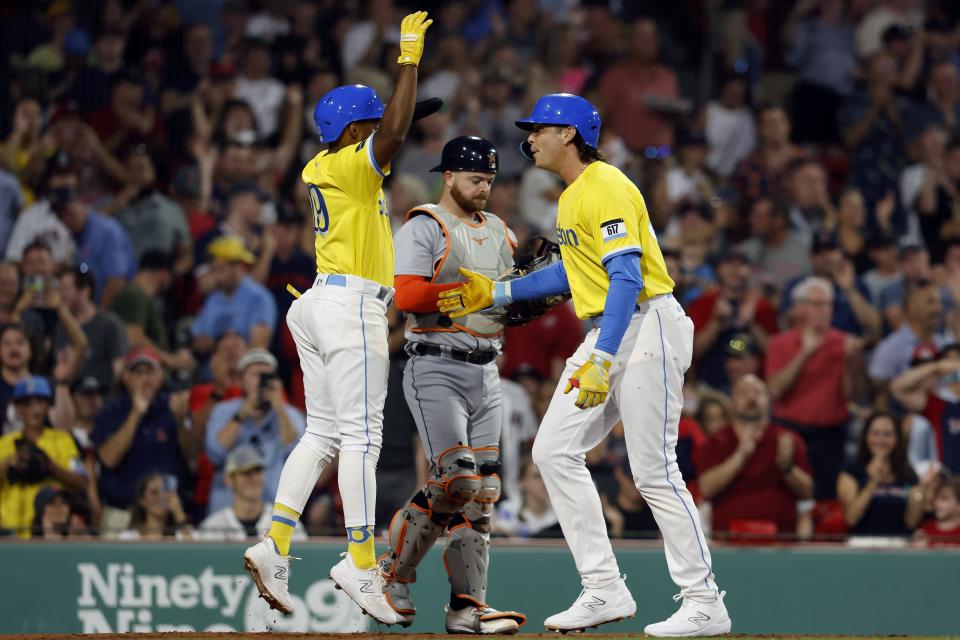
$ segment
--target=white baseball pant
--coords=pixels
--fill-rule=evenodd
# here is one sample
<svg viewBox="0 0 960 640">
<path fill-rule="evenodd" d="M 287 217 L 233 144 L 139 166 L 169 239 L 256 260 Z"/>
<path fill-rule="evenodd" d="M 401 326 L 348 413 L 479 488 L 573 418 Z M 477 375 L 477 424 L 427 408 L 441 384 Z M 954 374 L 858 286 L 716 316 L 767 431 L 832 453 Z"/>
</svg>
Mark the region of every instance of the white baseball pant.
<svg viewBox="0 0 960 640">
<path fill-rule="evenodd" d="M 338 480 L 347 528 L 375 525 L 376 467 L 382 441 L 383 408 L 386 396 L 389 365 L 387 307 L 393 294 L 392 289 L 355 276 L 319 275 L 312 288 L 292 304 L 287 316 L 287 322 L 296 344 L 304 379 L 307 420 L 305 433 L 288 458 L 281 475 L 276 501 L 301 513 L 321 471 L 340 449 Z"/>
<path fill-rule="evenodd" d="M 562 393 L 568 379 L 590 357 L 600 330 L 592 329 L 576 352 L 570 357 L 535 440 L 532 453 L 585 587 L 600 587 L 620 577 L 619 568 L 607 535 L 599 494 L 585 465 L 585 454 L 599 444 L 619 419 L 623 421 L 627 449 L 634 482 L 652 511 L 662 533 L 669 572 L 685 597 L 708 600 L 715 598 L 718 591 L 713 574 L 710 555 L 696 507 L 679 471 L 675 452 L 681 408 L 683 376 L 692 358 L 693 324 L 672 295 L 662 295 L 638 305 L 610 370 L 610 396 L 601 406 L 582 411 L 574 405 L 578 392 Z"/>
</svg>

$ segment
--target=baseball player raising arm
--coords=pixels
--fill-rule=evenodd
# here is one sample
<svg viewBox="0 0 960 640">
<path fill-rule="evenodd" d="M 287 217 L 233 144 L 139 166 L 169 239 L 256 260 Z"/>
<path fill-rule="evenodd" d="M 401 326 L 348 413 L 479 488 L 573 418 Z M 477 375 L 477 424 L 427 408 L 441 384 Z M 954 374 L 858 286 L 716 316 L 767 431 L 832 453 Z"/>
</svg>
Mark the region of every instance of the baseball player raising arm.
<svg viewBox="0 0 960 640">
<path fill-rule="evenodd" d="M 592 320 L 594 327 L 568 362 L 536 437 L 533 453 L 582 580 L 583 592 L 569 609 L 546 619 L 545 628 L 558 631 L 578 630 L 635 615 L 636 605 L 621 575 L 606 532 L 600 499 L 585 463 L 585 454 L 604 439 L 618 420 L 622 420 L 633 478 L 661 528 L 670 574 L 681 590 L 682 606 L 670 619 L 645 627 L 647 636 L 696 636 L 728 633 L 732 626 L 712 571 L 710 555 L 695 506 L 681 476 L 675 454 L 681 408 L 683 376 L 692 359 L 693 324 L 671 294 L 673 287 L 642 197 L 635 185 L 619 170 L 605 162 L 597 148 L 601 118 L 588 100 L 568 94 L 551 94 L 538 99 L 530 117 L 516 123 L 530 133 L 520 149 L 540 167 L 557 173 L 567 185 L 559 200 L 557 226 L 562 262 L 511 282 L 495 282 L 484 275 L 464 270 L 469 282 L 441 294 L 437 308 L 454 318 L 493 306 L 570 291 L 578 317 Z"/>
<path fill-rule="evenodd" d="M 449 540 L 442 558 L 452 588 L 444 626 L 450 633 L 515 634 L 526 619 L 521 613 L 497 611 L 486 604 L 488 557 L 492 509 L 501 492 L 499 443 L 503 418 L 503 403 L 496 358 L 500 348 L 505 314 L 493 312 L 471 314 L 454 322 L 436 312 L 438 294 L 461 283 L 459 268 L 465 266 L 494 278 L 513 267 L 513 238 L 503 221 L 484 210 L 497 170 L 497 151 L 487 139 L 465 136 L 450 140 L 443 149 L 441 163 L 432 170 L 443 172 L 444 189 L 438 205 L 426 204 L 412 208 L 397 235 L 396 305 L 407 314 L 407 352 L 411 355 L 404 372 L 404 392 L 431 464 L 431 478 L 393 518 L 390 527 L 390 548 L 382 564 L 387 575 L 387 598 L 409 625 L 417 612 L 410 593 L 417 567 L 439 537 L 449 530 Z"/>
<path fill-rule="evenodd" d="M 393 157 L 398 153 L 414 117 L 417 73 L 426 31 L 432 22 L 424 11 L 406 16 L 401 25 L 399 71 L 393 96 L 385 109 L 376 91 L 361 85 L 339 86 L 320 99 L 313 114 L 321 142 L 329 144 L 304 167 L 301 177 L 307 185 L 313 208 L 318 276 L 313 287 L 291 305 L 287 318 L 303 370 L 307 413 L 306 431 L 286 461 L 279 482 L 271 528 L 265 539 L 245 552 L 245 563 L 263 597 L 275 609 L 289 614 L 293 607 L 288 591 L 290 537 L 321 471 L 340 449 L 338 478 L 348 539 L 347 552 L 330 573 L 330 578 L 374 618 L 388 625 L 401 620 L 384 596 L 384 581 L 376 565 L 373 530 L 376 493 L 375 471 L 382 439 L 383 407 L 387 391 L 388 357 L 386 310 L 393 296 L 394 259 L 391 228 L 381 184 Z"/>
</svg>

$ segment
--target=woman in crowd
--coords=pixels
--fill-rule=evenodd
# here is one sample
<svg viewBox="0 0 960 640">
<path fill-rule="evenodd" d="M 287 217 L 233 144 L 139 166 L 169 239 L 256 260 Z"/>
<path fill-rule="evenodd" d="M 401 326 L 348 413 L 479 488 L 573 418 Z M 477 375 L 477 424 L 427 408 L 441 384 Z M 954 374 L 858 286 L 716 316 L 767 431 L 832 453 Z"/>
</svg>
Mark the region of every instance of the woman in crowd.
<svg viewBox="0 0 960 640">
<path fill-rule="evenodd" d="M 915 472 L 907 460 L 906 447 L 899 422 L 891 414 L 879 412 L 868 417 L 860 436 L 856 460 L 840 473 L 837 480 L 837 496 L 844 510 L 844 518 L 851 535 L 880 536 L 906 536 L 918 525 L 923 513 L 923 494 Z"/>
<path fill-rule="evenodd" d="M 132 508 L 129 528 L 118 535 L 119 540 L 158 540 L 168 537 L 174 537 L 178 540 L 191 539 L 192 529 L 188 522 L 179 497 L 174 487 L 167 482 L 167 477 L 157 472 L 142 477 L 137 485 L 135 502 Z"/>
</svg>

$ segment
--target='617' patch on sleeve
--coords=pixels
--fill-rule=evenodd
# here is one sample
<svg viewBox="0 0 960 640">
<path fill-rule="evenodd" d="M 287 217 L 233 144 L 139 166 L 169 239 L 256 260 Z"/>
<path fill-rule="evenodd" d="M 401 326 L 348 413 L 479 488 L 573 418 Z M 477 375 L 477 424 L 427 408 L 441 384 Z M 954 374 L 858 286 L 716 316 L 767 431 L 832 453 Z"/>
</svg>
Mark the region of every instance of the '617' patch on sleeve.
<svg viewBox="0 0 960 640">
<path fill-rule="evenodd" d="M 619 218 L 606 221 L 600 224 L 602 238 L 604 242 L 620 238 L 624 238 L 627 234 L 624 222 L 622 218 Z"/>
</svg>

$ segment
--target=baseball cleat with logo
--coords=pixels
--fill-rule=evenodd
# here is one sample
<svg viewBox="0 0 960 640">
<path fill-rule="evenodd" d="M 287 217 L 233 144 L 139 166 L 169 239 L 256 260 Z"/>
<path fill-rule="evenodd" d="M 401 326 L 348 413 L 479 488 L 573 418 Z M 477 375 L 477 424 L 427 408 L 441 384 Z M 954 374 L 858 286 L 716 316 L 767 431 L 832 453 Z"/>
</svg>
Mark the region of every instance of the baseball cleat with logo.
<svg viewBox="0 0 960 640">
<path fill-rule="evenodd" d="M 244 555 L 244 564 L 246 569 L 251 575 L 260 595 L 272 609 L 279 611 L 284 614 L 289 615 L 293 613 L 293 603 L 290 597 L 288 589 L 289 563 L 290 557 L 283 557 L 278 551 L 275 544 L 271 538 L 265 537 L 259 543 L 247 549 Z"/>
<path fill-rule="evenodd" d="M 580 631 L 603 624 L 620 621 L 626 618 L 633 618 L 636 612 L 636 604 L 625 584 L 626 575 L 601 588 L 584 588 L 578 598 L 570 608 L 546 619 L 544 625 L 546 629 L 563 633 L 570 631 Z"/>
<path fill-rule="evenodd" d="M 342 560 L 331 569 L 330 576 L 337 588 L 342 590 L 356 602 L 363 612 L 383 624 L 388 625 L 403 623 L 404 616 L 393 609 L 387 600 L 384 592 L 385 580 L 378 566 L 368 570 L 364 570 L 357 567 L 350 555 L 345 552 L 341 554 Z"/>
<path fill-rule="evenodd" d="M 445 628 L 448 633 L 513 635 L 518 632 L 520 628 L 526 621 L 526 615 L 512 611 L 499 611 L 488 606 L 470 607 L 458 610 L 452 610 L 448 604 L 445 608 L 446 613 Z"/>
<path fill-rule="evenodd" d="M 656 637 L 682 637 L 711 636 L 729 634 L 732 626 L 731 621 L 723 601 L 726 592 L 721 592 L 713 602 L 698 602 L 678 594 L 674 596 L 674 601 L 683 600 L 679 610 L 666 620 L 646 626 L 644 630 L 646 635 Z"/>
</svg>

